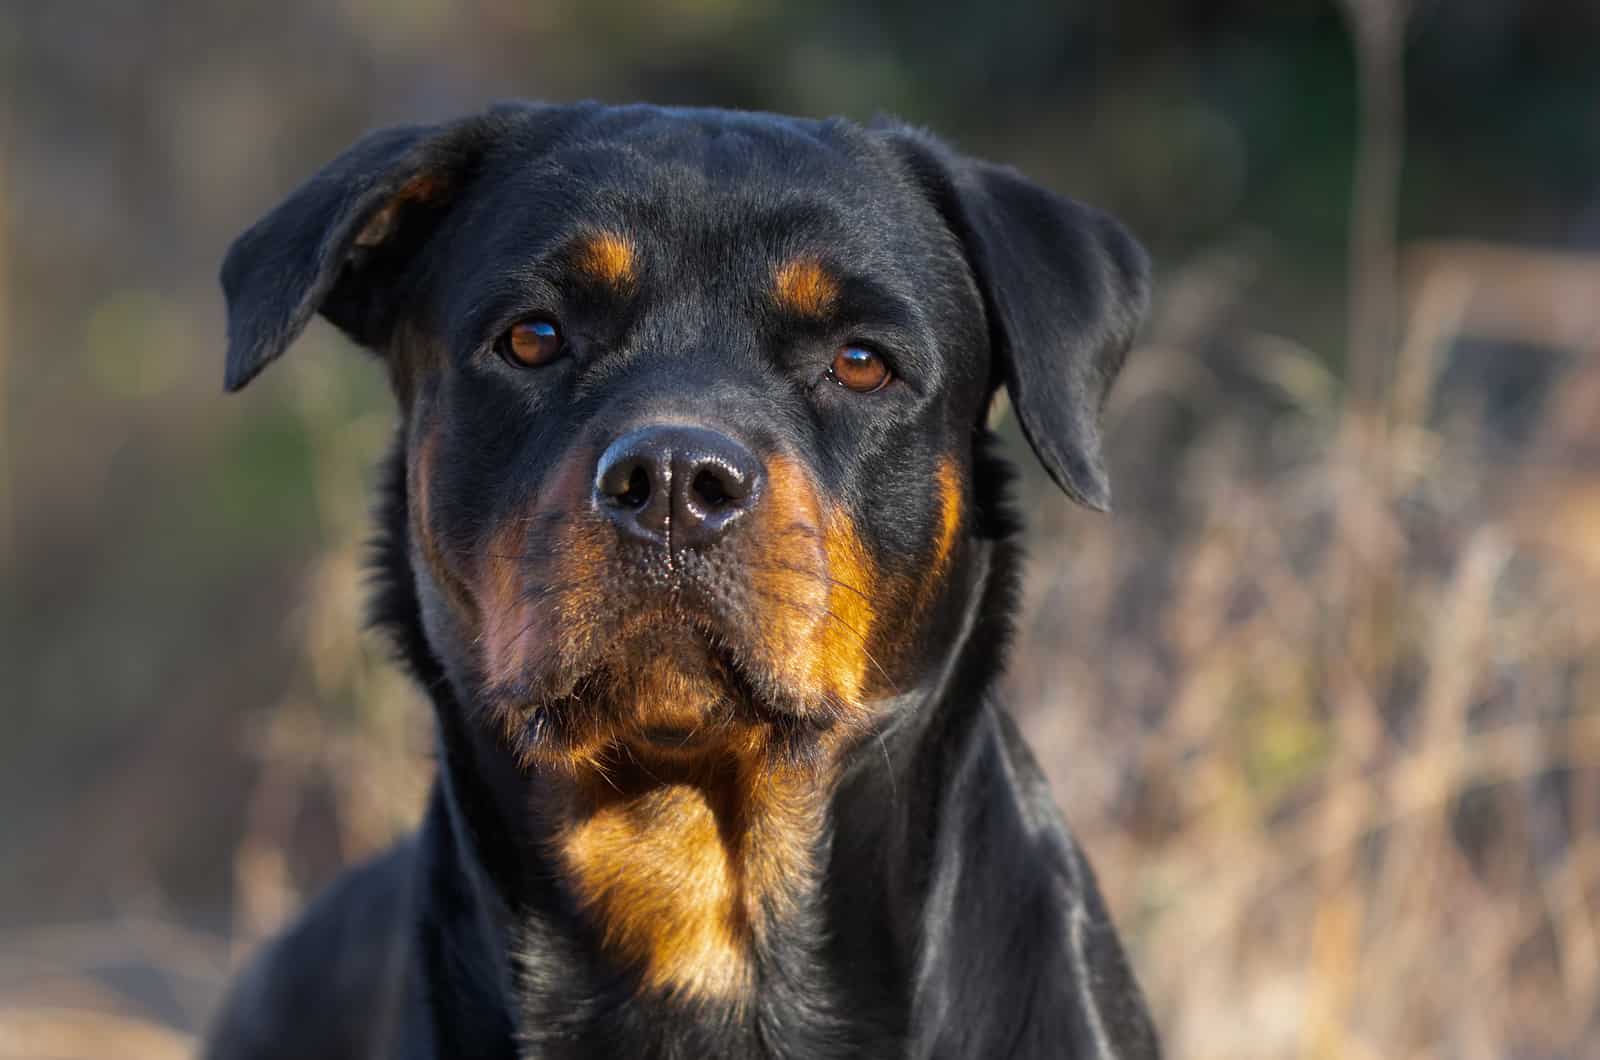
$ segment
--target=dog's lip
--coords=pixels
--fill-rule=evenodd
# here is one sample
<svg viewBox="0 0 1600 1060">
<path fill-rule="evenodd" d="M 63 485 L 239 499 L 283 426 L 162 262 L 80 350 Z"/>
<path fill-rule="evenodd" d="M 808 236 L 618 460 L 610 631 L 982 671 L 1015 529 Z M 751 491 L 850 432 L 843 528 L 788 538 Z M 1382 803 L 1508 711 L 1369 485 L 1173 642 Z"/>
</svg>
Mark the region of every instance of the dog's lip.
<svg viewBox="0 0 1600 1060">
<path fill-rule="evenodd" d="M 754 723 L 790 724 L 810 713 L 799 701 L 786 695 L 775 671 L 736 638 L 730 637 L 726 626 L 701 613 L 663 609 L 658 615 L 663 624 L 629 630 L 627 636 L 642 641 L 648 650 L 658 649 L 661 636 L 688 637 L 706 653 L 708 663 L 717 668 L 723 688 L 731 700 L 732 718 Z M 606 656 L 605 651 L 625 652 L 622 640 L 610 637 L 604 650 L 587 652 L 541 674 L 527 673 L 521 681 L 509 682 L 489 690 L 490 695 L 515 704 L 520 713 L 584 711 L 592 695 L 602 696 L 621 674 L 618 656 Z M 636 722 L 628 727 L 641 746 L 669 748 L 694 746 L 710 740 L 715 725 L 654 724 L 641 726 Z"/>
</svg>

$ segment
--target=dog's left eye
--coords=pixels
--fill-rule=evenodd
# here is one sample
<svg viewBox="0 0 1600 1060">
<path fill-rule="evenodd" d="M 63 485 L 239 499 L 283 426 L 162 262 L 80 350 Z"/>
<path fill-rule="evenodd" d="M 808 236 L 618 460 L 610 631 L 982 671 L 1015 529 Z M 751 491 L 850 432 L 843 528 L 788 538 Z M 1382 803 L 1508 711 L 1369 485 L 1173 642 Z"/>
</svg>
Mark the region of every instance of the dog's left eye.
<svg viewBox="0 0 1600 1060">
<path fill-rule="evenodd" d="M 893 377 L 886 361 L 876 352 L 860 346 L 848 345 L 837 350 L 827 373 L 840 385 L 858 393 L 872 393 L 884 388 Z"/>
<path fill-rule="evenodd" d="M 535 318 L 521 321 L 511 327 L 497 343 L 497 349 L 503 359 L 516 367 L 539 367 L 556 359 L 564 352 L 565 344 L 559 329 L 552 321 Z"/>
</svg>

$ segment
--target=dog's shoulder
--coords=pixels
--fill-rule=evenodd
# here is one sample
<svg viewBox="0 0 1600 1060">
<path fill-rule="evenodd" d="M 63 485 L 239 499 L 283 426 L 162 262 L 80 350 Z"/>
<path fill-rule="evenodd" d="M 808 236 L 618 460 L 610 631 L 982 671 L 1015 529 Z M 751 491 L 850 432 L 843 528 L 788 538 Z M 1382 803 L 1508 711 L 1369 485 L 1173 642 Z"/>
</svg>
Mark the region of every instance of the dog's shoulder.
<svg viewBox="0 0 1600 1060">
<path fill-rule="evenodd" d="M 938 846 L 924 919 L 924 947 L 915 987 L 914 1056 L 1004 1055 L 1022 1057 L 1068 1055 L 1102 1058 L 1153 1058 L 1160 1054 L 1145 1006 L 1088 863 L 1049 792 L 1048 783 L 1008 712 L 986 701 L 963 742 L 940 814 Z"/>
<path fill-rule="evenodd" d="M 408 942 L 407 921 L 416 841 L 410 838 L 337 879 L 288 930 L 261 951 L 234 984 L 213 1025 L 202 1056 L 207 1060 L 252 1060 L 259 1057 L 293 1056 L 307 1060 L 386 1056 L 391 1014 L 403 996 Z"/>
</svg>

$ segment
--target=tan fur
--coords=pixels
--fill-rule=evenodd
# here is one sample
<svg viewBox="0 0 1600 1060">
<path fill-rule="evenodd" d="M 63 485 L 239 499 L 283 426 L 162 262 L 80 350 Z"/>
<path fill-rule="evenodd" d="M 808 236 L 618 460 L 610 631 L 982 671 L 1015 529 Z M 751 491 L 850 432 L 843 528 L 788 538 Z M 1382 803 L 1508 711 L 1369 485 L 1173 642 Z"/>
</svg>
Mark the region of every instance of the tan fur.
<svg viewBox="0 0 1600 1060">
<path fill-rule="evenodd" d="M 784 456 L 768 459 L 767 496 L 763 518 L 769 528 L 752 551 L 772 558 L 755 579 L 764 614 L 762 643 L 771 666 L 800 692 L 821 697 L 830 712 L 845 719 L 862 711 L 870 671 L 876 667 L 870 646 L 877 617 L 879 583 L 876 567 L 860 542 L 848 513 L 821 502 L 819 489 L 797 462 Z"/>
<path fill-rule="evenodd" d="M 876 619 L 875 600 L 877 589 L 876 567 L 857 536 L 853 522 L 847 514 L 837 510 L 829 513 L 824 530 L 829 579 L 826 620 L 821 624 L 814 646 L 813 675 L 818 687 L 830 689 L 842 705 L 861 707 L 863 689 L 870 678 L 869 668 L 878 665 L 869 647 Z"/>
<path fill-rule="evenodd" d="M 822 317 L 832 309 L 839 295 L 838 283 L 819 261 L 811 258 L 799 258 L 785 263 L 776 271 L 773 289 L 774 298 L 784 310 L 804 317 Z"/>
<path fill-rule="evenodd" d="M 559 835 L 559 851 L 571 874 L 581 904 L 597 918 L 608 950 L 643 969 L 643 980 L 653 989 L 695 999 L 737 999 L 751 987 L 747 956 L 749 927 L 739 898 L 737 872 L 719 831 L 717 817 L 704 790 L 690 784 L 662 784 L 629 798 L 588 799 Z"/>
<path fill-rule="evenodd" d="M 651 757 L 638 749 L 600 765 L 604 773 L 580 775 L 568 790 L 566 819 L 557 832 L 557 850 L 579 903 L 596 919 L 609 952 L 638 968 L 647 988 L 684 999 L 744 1004 L 754 985 L 751 948 L 775 917 L 781 920 L 811 878 L 813 854 L 821 832 L 823 779 L 802 768 L 773 764 L 751 745 L 737 742 L 707 751 Z"/>
<path fill-rule="evenodd" d="M 577 510 L 573 499 L 589 483 L 583 465 L 586 454 L 577 454 L 546 489 L 537 504 L 528 509 L 517 509 L 489 534 L 474 587 L 483 615 L 481 638 L 486 680 L 490 685 L 514 681 L 529 670 L 539 668 L 581 651 L 593 635 L 593 616 L 602 605 L 597 578 L 608 555 L 594 534 L 567 522 L 555 532 L 554 539 L 538 543 L 538 552 L 559 555 L 559 567 L 538 571 L 546 585 L 534 587 L 554 592 L 555 604 L 528 594 L 530 571 L 536 566 L 530 554 L 530 528 L 542 524 L 554 509 Z"/>
<path fill-rule="evenodd" d="M 526 528 L 513 518 L 493 530 L 480 559 L 480 566 L 474 589 L 483 618 L 480 640 L 486 680 L 492 685 L 512 682 L 519 678 L 531 661 L 530 656 L 550 640 L 546 617 L 549 609 L 536 607 L 524 596 L 524 565 L 518 558 L 523 549 Z"/>
<path fill-rule="evenodd" d="M 943 573 L 951 560 L 963 517 L 963 494 L 959 471 L 953 460 L 947 457 L 942 459 L 937 471 L 937 478 L 941 503 L 941 519 L 939 535 L 935 545 L 934 567 L 935 573 Z"/>
<path fill-rule="evenodd" d="M 628 238 L 615 232 L 599 231 L 582 238 L 575 248 L 574 260 L 576 268 L 591 279 L 601 284 L 615 288 L 624 289 L 632 287 L 637 279 L 637 264 L 634 246 Z"/>
</svg>

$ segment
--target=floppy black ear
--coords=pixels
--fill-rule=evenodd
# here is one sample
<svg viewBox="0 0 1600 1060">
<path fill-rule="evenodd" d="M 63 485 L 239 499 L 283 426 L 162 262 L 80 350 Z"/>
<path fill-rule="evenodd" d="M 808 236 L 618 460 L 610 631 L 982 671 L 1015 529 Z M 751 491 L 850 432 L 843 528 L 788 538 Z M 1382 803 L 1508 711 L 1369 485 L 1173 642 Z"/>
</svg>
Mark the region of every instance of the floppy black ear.
<svg viewBox="0 0 1600 1060">
<path fill-rule="evenodd" d="M 1052 479 L 1075 500 L 1100 511 L 1109 508 L 1110 490 L 1101 455 L 1100 410 L 1146 310 L 1148 299 L 1148 259 L 1140 244 L 1111 216 L 1040 187 L 1012 169 L 960 156 L 925 134 L 898 128 L 889 132 L 890 139 L 937 205 L 964 248 L 988 314 L 993 349 L 1024 434 Z"/>
<path fill-rule="evenodd" d="M 358 295 L 359 273 L 392 234 L 402 211 L 443 194 L 444 159 L 438 148 L 444 129 L 436 126 L 408 126 L 380 130 L 366 135 L 293 192 L 288 198 L 234 241 L 222 265 L 221 280 L 227 303 L 229 341 L 224 384 L 229 392 L 244 386 L 295 339 L 315 312 L 322 309 L 358 343 L 371 346 L 380 340 L 378 323 Z"/>
<path fill-rule="evenodd" d="M 322 169 L 234 242 L 224 260 L 220 276 L 227 302 L 229 342 L 225 376 L 225 389 L 237 391 L 284 351 L 318 310 L 359 344 L 373 349 L 384 344 L 404 294 L 399 283 L 424 241 L 479 168 L 486 149 L 500 139 L 524 149 L 545 150 L 555 138 L 596 108 L 590 104 L 556 105 L 514 102 L 494 105 L 486 113 L 446 124 L 391 127 L 367 134 Z"/>
</svg>

